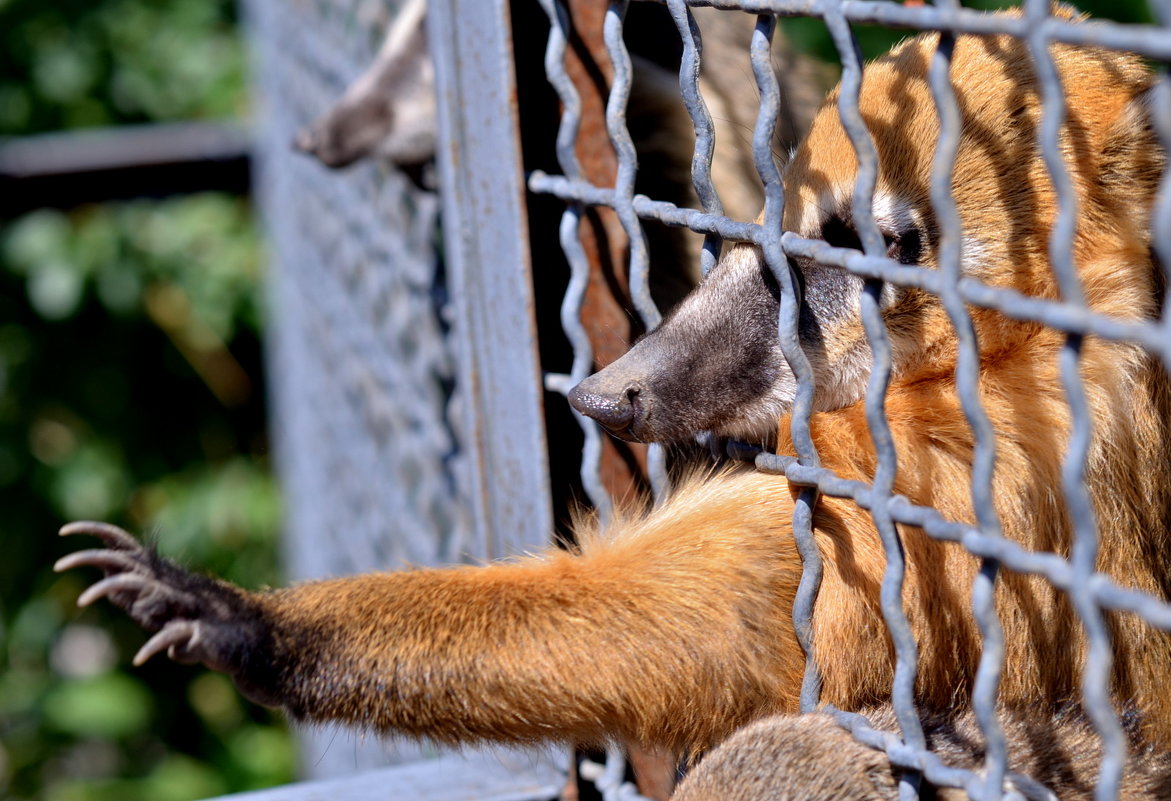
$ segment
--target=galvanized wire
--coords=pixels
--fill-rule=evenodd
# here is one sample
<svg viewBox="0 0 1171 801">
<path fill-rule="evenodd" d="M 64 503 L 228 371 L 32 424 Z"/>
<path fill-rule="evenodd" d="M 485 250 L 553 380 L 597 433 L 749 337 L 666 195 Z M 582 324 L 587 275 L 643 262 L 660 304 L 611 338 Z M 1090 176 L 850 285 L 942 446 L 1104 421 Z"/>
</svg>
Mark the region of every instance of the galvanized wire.
<svg viewBox="0 0 1171 801">
<path fill-rule="evenodd" d="M 694 127 L 696 139 L 692 164 L 693 185 L 703 210 L 709 214 L 723 215 L 723 207 L 711 179 L 711 166 L 715 145 L 713 121 L 700 93 L 699 80 L 701 65 L 702 41 L 699 28 L 692 13 L 682 0 L 666 0 L 683 44 L 680 69 L 680 91 Z M 722 238 L 716 233 L 705 234 L 701 257 L 701 274 L 706 275 L 716 263 L 721 250 Z"/>
<path fill-rule="evenodd" d="M 971 277 L 962 277 L 957 288 L 965 304 L 998 311 L 1012 320 L 1037 322 L 1062 332 L 1096 336 L 1109 341 L 1134 342 L 1166 362 L 1171 361 L 1171 339 L 1166 326 L 1112 317 L 1075 303 L 1031 297 L 1011 289 L 986 285 Z M 879 279 L 898 286 L 918 288 L 939 295 L 943 292 L 944 280 L 937 270 L 902 264 L 886 257 L 870 256 L 854 249 L 831 246 L 824 241 L 804 238 L 789 231 L 779 237 L 782 250 L 787 257 L 807 257 L 827 266 L 841 267 L 861 277 Z M 770 238 L 762 225 L 745 223 L 637 195 L 632 206 L 639 217 L 703 233 L 715 232 L 727 240 L 762 245 Z M 550 175 L 538 170 L 530 174 L 528 184 L 530 190 L 594 206 L 612 206 L 615 200 L 612 189 Z"/>
<path fill-rule="evenodd" d="M 924 749 L 927 743 L 913 702 L 919 652 L 902 601 L 905 570 L 904 548 L 886 503 L 892 493 L 897 465 L 893 437 L 885 412 L 885 400 L 892 368 L 891 346 L 881 312 L 883 281 L 871 278 L 866 280 L 860 297 L 861 318 L 872 353 L 872 365 L 865 396 L 865 415 L 877 458 L 871 491 L 875 502 L 870 511 L 883 546 L 887 562 L 880 593 L 881 612 L 892 639 L 896 659 L 891 700 L 905 741 L 913 748 Z M 880 256 L 886 253 L 885 242 L 873 215 L 873 199 L 878 177 L 878 154 L 861 115 L 859 104 L 862 81 L 861 52 L 846 20 L 835 5 L 824 18 L 842 63 L 839 115 L 859 162 L 851 206 L 855 225 L 866 255 Z M 918 798 L 919 773 L 900 773 L 899 792 L 901 799 Z"/>
<path fill-rule="evenodd" d="M 622 41 L 622 24 L 627 2 L 613 2 L 605 15 L 604 38 L 615 73 L 606 111 L 606 127 L 617 156 L 619 165 L 609 204 L 615 209 L 629 241 L 629 286 L 636 309 L 647 329 L 657 326 L 662 318 L 650 295 L 648 251 L 645 238 L 633 202 L 637 155 L 624 118 L 633 78 L 630 58 Z M 568 204 L 560 225 L 559 237 L 572 274 L 561 308 L 562 327 L 575 353 L 570 376 L 547 375 L 546 386 L 564 395 L 588 375 L 593 363 L 592 345 L 580 318 L 590 273 L 588 261 L 580 240 L 583 200 Z M 551 30 L 546 52 L 545 69 L 562 105 L 557 147 L 559 165 L 568 178 L 577 179 L 581 172 L 575 148 L 581 113 L 580 98 L 564 66 L 566 44 L 571 34 L 569 15 L 561 0 L 539 0 L 550 21 Z M 584 488 L 602 523 L 613 514 L 613 503 L 605 489 L 601 476 L 601 429 L 597 424 L 572 410 L 585 436 L 580 474 Z M 583 778 L 593 780 L 605 801 L 645 801 L 633 786 L 623 781 L 626 762 L 622 750 L 615 744 L 607 750 L 605 767 L 582 763 Z M 661 445 L 648 448 L 648 473 L 656 500 L 664 498 L 668 489 L 665 457 Z"/>
<path fill-rule="evenodd" d="M 639 794 L 636 787 L 625 780 L 625 755 L 619 747 L 612 745 L 606 750 L 606 760 L 604 766 L 586 759 L 579 764 L 579 771 L 582 778 L 593 782 L 605 801 L 650 801 Z"/>
<path fill-rule="evenodd" d="M 605 16 L 603 30 L 605 46 L 614 72 L 605 113 L 607 131 L 618 160 L 614 191 L 614 209 L 627 236 L 629 251 L 628 282 L 633 303 L 647 331 L 661 323 L 662 316 L 651 296 L 649 278 L 649 256 L 645 236 L 633 205 L 635 179 L 637 172 L 637 154 L 626 123 L 626 108 L 633 81 L 631 59 L 623 40 L 623 22 L 629 0 L 611 0 Z M 665 498 L 669 487 L 663 446 L 650 445 L 647 455 L 647 472 L 656 503 Z"/>
<path fill-rule="evenodd" d="M 1027 40 L 1037 71 L 1043 100 L 1040 139 L 1042 156 L 1057 194 L 1058 214 L 1049 239 L 1049 260 L 1063 299 L 1081 306 L 1085 301 L 1073 258 L 1073 243 L 1077 226 L 1078 202 L 1071 175 L 1060 150 L 1060 133 L 1066 118 L 1066 108 L 1059 74 L 1049 51 L 1050 0 L 1026 0 L 1024 17 L 1031 28 Z M 1092 439 L 1090 411 L 1080 375 L 1080 361 L 1084 335 L 1071 332 L 1062 347 L 1059 360 L 1061 378 L 1070 410 L 1072 427 L 1062 470 L 1062 483 L 1074 535 L 1071 560 L 1077 581 L 1086 580 L 1093 574 L 1098 552 L 1096 517 L 1083 479 Z M 1084 594 L 1076 591 L 1069 596 L 1088 633 L 1089 651 L 1081 681 L 1086 712 L 1102 739 L 1103 757 L 1095 797 L 1097 801 L 1116 799 L 1126 756 L 1126 738 L 1111 702 L 1109 688 L 1113 657 L 1109 634 L 1100 607 Z"/>
<path fill-rule="evenodd" d="M 565 176 L 530 175 L 529 188 L 582 204 L 612 206 L 624 214 L 690 228 L 709 237 L 757 244 L 781 287 L 780 342 L 799 382 L 791 420 L 796 459 L 731 442 L 727 452 L 804 488 L 795 507 L 794 536 L 806 564 L 793 615 L 798 636 L 809 657 L 801 698 L 803 711 L 817 707 L 819 686 L 809 629 L 821 564 L 810 526 L 817 493 L 851 500 L 872 513 L 889 559 L 882 590 L 882 609 L 896 647 L 893 699 L 903 738 L 876 732 L 858 715 L 832 710 L 857 739 L 886 752 L 894 765 L 918 772 L 935 785 L 964 788 L 973 799 L 1053 797 L 1034 780 L 1008 772 L 1003 734 L 996 718 L 995 703 L 1004 657 L 1003 635 L 994 604 L 997 577 L 1001 570 L 1039 576 L 1069 595 L 1087 631 L 1088 653 L 1082 679 L 1086 712 L 1103 738 L 1103 761 L 1096 799 L 1115 798 L 1125 754 L 1125 739 L 1108 697 L 1112 650 L 1102 616 L 1106 610 L 1137 614 L 1153 627 L 1171 630 L 1171 605 L 1149 594 L 1124 588 L 1094 568 L 1097 544 L 1093 512 L 1082 476 L 1092 428 L 1078 369 L 1081 342 L 1088 336 L 1140 345 L 1171 369 L 1171 288 L 1161 323 L 1113 318 L 1087 308 L 1074 267 L 1071 241 L 1077 218 L 1077 199 L 1057 145 L 1066 101 L 1048 48 L 1056 42 L 1127 50 L 1160 61 L 1171 61 L 1171 27 L 1093 21 L 1076 23 L 1051 17 L 1049 0 L 1028 0 L 1024 16 L 986 15 L 944 0 L 929 8 L 877 0 L 666 0 L 684 45 L 680 91 L 698 133 L 693 175 L 703 212 L 632 194 L 634 164 L 617 139 L 620 180 L 615 188 L 592 186 L 567 171 Z M 961 272 L 961 228 L 950 189 L 962 123 L 948 73 L 956 34 L 1006 34 L 1026 41 L 1035 63 L 1042 96 L 1040 151 L 1054 183 L 1059 215 L 1050 240 L 1050 258 L 1060 289 L 1060 300 L 1032 298 L 1010 289 L 987 286 Z M 1059 364 L 1071 414 L 1071 434 L 1063 469 L 1063 489 L 1075 533 L 1072 557 L 1027 549 L 1003 537 L 992 494 L 996 435 L 978 398 L 979 349 L 968 306 L 995 310 L 1012 320 L 1037 322 L 1067 334 Z M 897 458 L 882 406 L 890 368 L 889 344 L 880 313 L 884 283 L 938 294 L 957 334 L 956 391 L 973 436 L 971 492 L 975 523 L 946 520 L 939 511 L 893 494 Z M 863 249 L 838 248 L 782 230 L 783 190 L 768 140 L 777 117 L 777 87 L 767 54 L 777 15 L 812 15 L 826 21 L 844 62 L 840 117 L 858 155 L 859 167 L 852 208 Z M 941 123 L 929 187 L 939 232 L 937 270 L 901 264 L 885 256 L 885 243 L 873 217 L 872 200 L 878 163 L 857 104 L 862 73 L 849 23 L 871 23 L 942 32 L 928 78 Z M 901 606 L 902 552 L 896 525 L 915 526 L 936 540 L 958 543 L 983 562 L 972 588 L 972 603 L 983 646 L 973 689 L 973 707 L 986 740 L 984 769 L 978 772 L 949 768 L 927 750 L 912 702 L 916 648 Z M 874 359 L 865 403 L 879 465 L 871 483 L 845 479 L 820 466 L 809 430 L 813 393 L 812 371 L 796 338 L 799 293 L 787 262 L 795 256 L 838 267 L 866 279 L 860 308 Z M 767 195 L 763 223 L 737 223 L 722 216 L 710 188 L 711 129 L 696 83 L 701 61 L 700 44 L 689 8 L 702 6 L 759 13 L 750 54 L 760 93 L 760 112 L 754 134 L 754 158 Z M 1153 248 L 1171 285 L 1171 175 L 1163 175 L 1152 216 Z M 1163 76 L 1151 97 L 1152 119 L 1163 146 L 1171 149 L 1171 78 Z M 620 27 L 608 19 L 607 42 L 620 58 Z M 1171 1 L 1156 0 L 1162 26 L 1171 26 Z M 609 121 L 620 119 L 614 95 L 607 113 Z"/>
<path fill-rule="evenodd" d="M 995 464 L 995 433 L 977 394 L 980 368 L 979 349 L 973 323 L 960 294 L 962 230 L 951 188 L 962 126 L 958 104 L 949 76 L 955 36 L 942 32 L 929 73 L 930 88 L 941 123 L 932 172 L 931 199 L 940 230 L 938 251 L 939 271 L 943 279 L 940 298 L 957 336 L 956 387 L 965 416 L 973 432 L 972 500 L 979 529 L 987 537 L 1002 538 L 1001 524 L 993 502 L 992 483 Z M 1004 734 L 995 709 L 1004 656 L 1003 628 L 995 612 L 995 586 L 1000 564 L 995 558 L 984 558 L 972 588 L 972 605 L 984 644 L 973 687 L 973 709 L 985 738 L 985 774 L 981 788 L 971 796 L 988 801 L 1001 797 L 1008 765 Z M 955 0 L 940 0 L 941 4 L 956 6 Z"/>
<path fill-rule="evenodd" d="M 546 377 L 547 387 L 564 395 L 591 372 L 593 364 L 592 344 L 580 318 L 590 275 L 589 263 L 579 237 L 584 204 L 576 202 L 568 205 L 562 217 L 559 233 L 560 242 L 570 268 L 571 276 L 561 307 L 561 323 L 574 355 L 571 373 L 558 381 Z M 567 45 L 569 21 L 567 11 L 562 3 L 555 0 L 539 0 L 549 18 L 551 27 L 546 52 L 546 71 L 562 105 L 562 111 L 557 138 L 557 154 L 560 167 L 567 176 L 577 178 L 581 173 L 576 151 L 576 143 L 581 114 L 581 100 L 563 65 Z M 585 436 L 580 474 L 584 490 L 603 523 L 611 517 L 613 504 L 601 480 L 602 433 L 596 423 L 570 408 Z"/>
<path fill-rule="evenodd" d="M 1154 252 L 1164 271 L 1166 292 L 1162 308 L 1162 327 L 1165 338 L 1171 341 L 1171 171 L 1165 171 L 1160 183 L 1152 216 L 1152 243 Z M 1165 64 L 1152 98 L 1152 116 L 1155 130 L 1165 151 L 1171 152 L 1171 77 Z M 1162 25 L 1171 27 L 1171 0 L 1152 0 L 1151 6 Z M 1163 362 L 1166 369 L 1171 373 L 1171 351 L 1163 354 Z"/>
<path fill-rule="evenodd" d="M 810 0 L 683 0 L 690 7 L 706 7 L 762 14 L 771 13 L 790 16 L 824 17 L 832 6 L 849 22 L 915 30 L 992 35 L 1005 34 L 1024 40 L 1031 32 L 1027 19 L 996 15 L 965 8 L 922 6 L 879 0 Z M 1116 23 L 1098 20 L 1077 23 L 1053 19 L 1046 24 L 1047 35 L 1053 42 L 1130 51 L 1160 62 L 1171 61 L 1171 31 L 1161 26 Z"/>
<path fill-rule="evenodd" d="M 780 240 L 784 203 L 783 183 L 772 152 L 772 140 L 780 111 L 780 88 L 771 65 L 770 46 L 776 23 L 775 16 L 766 14 L 759 17 L 751 42 L 750 58 L 760 97 L 760 109 L 753 137 L 753 154 L 755 166 L 764 186 L 765 202 L 760 245 L 764 259 L 780 286 L 779 338 L 782 351 L 799 381 L 791 417 L 791 435 L 802 464 L 815 467 L 820 464 L 810 431 L 815 385 L 813 369 L 799 341 L 798 326 L 800 303 L 798 282 L 785 256 Z M 792 516 L 793 535 L 804 567 L 794 602 L 792 615 L 797 639 L 805 653 L 806 663 L 800 695 L 800 707 L 803 712 L 815 710 L 820 702 L 821 679 L 813 648 L 812 621 L 813 606 L 821 582 L 822 566 L 821 553 L 813 539 L 812 520 L 818 494 L 810 488 L 797 495 Z"/>
</svg>

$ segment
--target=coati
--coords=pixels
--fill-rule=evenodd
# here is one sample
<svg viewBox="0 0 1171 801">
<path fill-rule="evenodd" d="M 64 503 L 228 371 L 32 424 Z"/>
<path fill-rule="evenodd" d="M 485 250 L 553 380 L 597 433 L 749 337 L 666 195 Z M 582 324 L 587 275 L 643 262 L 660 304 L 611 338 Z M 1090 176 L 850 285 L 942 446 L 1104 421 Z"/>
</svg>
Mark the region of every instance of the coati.
<svg viewBox="0 0 1171 801">
<path fill-rule="evenodd" d="M 685 776 L 671 801 L 828 801 L 833 798 L 854 801 L 897 801 L 899 773 L 885 753 L 860 742 L 826 712 L 798 716 L 784 715 L 770 716 L 744 727 L 700 760 Z M 1092 801 L 1102 752 L 1100 739 L 1077 708 L 1060 709 L 1055 715 L 1022 706 L 997 710 L 1005 734 L 1009 773 L 1005 789 L 1037 801 Z M 973 713 L 966 712 L 956 716 L 928 715 L 922 722 L 928 748 L 947 766 L 979 772 L 984 762 L 984 738 Z M 1118 794 L 1119 801 L 1142 801 L 1171 798 L 1171 753 L 1142 745 L 1130 757 Z M 876 732 L 897 732 L 898 725 L 890 704 L 861 711 Z M 932 797 L 938 801 L 968 801 L 965 788 L 936 787 Z"/>
<path fill-rule="evenodd" d="M 682 481 L 671 498 L 653 511 L 620 513 L 603 528 L 584 521 L 573 553 L 557 550 L 492 565 L 357 576 L 256 593 L 183 571 L 117 528 L 95 523 L 71 523 L 63 534 L 96 534 L 106 547 L 66 556 L 57 567 L 98 566 L 108 575 L 78 599 L 84 604 L 106 596 L 154 634 L 135 661 L 163 652 L 229 673 L 247 696 L 308 720 L 336 720 L 436 739 L 595 742 L 611 738 L 695 754 L 765 715 L 795 712 L 804 660 L 790 623 L 801 564 L 790 531 L 795 488 L 782 479 L 747 469 L 723 468 Z M 574 395 L 578 405 L 623 436 L 669 441 L 702 429 L 739 437 L 774 437 L 781 452 L 790 452 L 788 413 L 794 379 L 775 346 L 777 295 L 757 249 L 738 245 L 658 330 Z M 1061 139 L 1082 209 L 1074 257 L 1092 309 L 1126 321 L 1155 318 L 1161 289 L 1149 249 L 1150 204 L 1164 158 L 1147 121 L 1146 100 L 1153 78 L 1138 56 L 1054 44 L 1051 50 L 1068 96 L 1069 119 Z M 964 228 L 964 269 L 984 282 L 1044 298 L 1058 297 L 1045 252 L 1056 200 L 1035 142 L 1040 113 L 1037 82 L 1025 44 L 1007 37 L 960 36 L 951 71 L 965 126 L 953 186 Z M 1088 337 L 1082 346 L 1082 370 L 1096 432 L 1085 475 L 1101 531 L 1098 568 L 1119 583 L 1167 599 L 1171 554 L 1162 546 L 1171 528 L 1171 394 L 1163 369 L 1137 346 Z M 995 496 L 1005 535 L 1025 547 L 1069 555 L 1071 522 L 1060 497 L 1061 459 L 1071 422 L 1056 368 L 1062 334 L 973 308 L 981 352 L 981 398 L 999 436 Z M 900 462 L 894 490 L 955 520 L 970 521 L 971 434 L 954 393 L 955 336 L 936 297 L 900 288 L 884 296 L 896 364 L 886 404 Z M 893 656 L 878 604 L 884 557 L 870 516 L 851 501 L 825 497 L 817 505 L 813 529 L 826 565 L 812 624 L 825 701 L 850 710 L 881 704 L 889 697 Z M 881 171 L 876 208 L 894 260 L 934 266 L 939 235 L 926 191 L 938 125 L 925 80 L 935 36 L 909 40 L 867 68 L 860 107 L 878 146 Z M 798 259 L 806 294 L 800 332 L 817 371 L 818 395 L 812 430 L 824 464 L 845 478 L 871 479 L 875 460 L 860 401 L 870 360 L 854 301 L 860 278 Z M 917 701 L 932 714 L 955 716 L 966 708 L 981 644 L 967 598 L 978 561 L 960 547 L 903 526 L 908 573 L 903 599 L 920 648 Z M 1078 694 L 1086 637 L 1063 592 L 1035 577 L 1004 573 L 996 593 L 1007 645 L 1001 700 L 1053 715 Z M 785 228 L 847 246 L 857 245 L 849 207 L 856 163 L 830 98 L 786 170 Z M 1171 746 L 1171 699 L 1165 690 L 1171 638 L 1128 614 L 1112 613 L 1113 695 L 1135 713 L 1142 747 Z"/>
<path fill-rule="evenodd" d="M 434 69 L 427 45 L 425 27 L 426 0 L 407 0 L 398 11 L 373 63 L 348 87 L 342 97 L 323 115 L 298 133 L 294 143 L 299 150 L 311 154 L 328 167 L 341 168 L 367 157 L 379 158 L 403 168 L 415 168 L 434 159 L 438 136 L 438 113 L 436 103 Z"/>
</svg>

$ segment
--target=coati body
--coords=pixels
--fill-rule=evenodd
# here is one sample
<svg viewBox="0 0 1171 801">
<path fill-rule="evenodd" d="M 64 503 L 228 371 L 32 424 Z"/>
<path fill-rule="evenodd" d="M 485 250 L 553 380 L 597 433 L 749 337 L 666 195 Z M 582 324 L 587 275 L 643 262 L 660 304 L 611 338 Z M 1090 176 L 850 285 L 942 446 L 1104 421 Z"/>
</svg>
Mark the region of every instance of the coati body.
<svg viewBox="0 0 1171 801">
<path fill-rule="evenodd" d="M 570 401 L 623 438 L 673 441 L 698 430 L 752 440 L 775 437 L 780 452 L 793 454 L 787 416 L 796 383 L 776 339 L 777 290 L 757 248 L 745 245 L 734 248 L 681 306 L 625 356 L 574 389 Z M 1146 119 L 1151 77 L 1139 58 L 1109 51 L 1053 46 L 1070 113 L 1060 140 L 1081 210 L 1072 252 L 1089 306 L 1121 321 L 1154 319 L 1164 283 L 1149 251 L 1150 207 L 1164 157 Z M 952 187 L 963 228 L 963 269 L 984 283 L 1051 300 L 1059 295 L 1046 251 L 1058 204 L 1036 142 L 1041 112 L 1035 73 L 1025 43 L 1001 37 L 960 37 L 953 56 L 952 78 L 964 125 Z M 1088 337 L 1080 361 L 1094 432 L 1085 475 L 1102 541 L 1097 566 L 1121 584 L 1167 599 L 1171 587 L 1171 553 L 1161 545 L 1171 533 L 1171 404 L 1167 375 L 1155 359 L 1137 346 Z M 980 348 L 980 400 L 998 436 L 994 496 L 1005 536 L 1030 549 L 1069 555 L 1072 525 L 1062 497 L 1061 474 L 1071 419 L 1057 366 L 1063 333 L 970 306 Z M 955 521 L 975 521 L 970 492 L 973 439 L 954 389 L 957 340 L 939 299 L 923 290 L 887 288 L 881 303 L 893 350 L 893 374 L 885 405 L 899 461 L 894 491 Z M 891 675 L 889 645 L 878 602 L 884 562 L 869 514 L 848 500 L 821 498 L 813 524 L 827 568 L 814 613 L 814 635 L 827 700 L 852 709 L 885 698 Z M 893 260 L 935 267 L 939 234 L 927 193 L 938 122 L 925 78 L 935 39 L 920 36 L 866 68 L 860 106 L 878 151 L 880 169 L 874 208 Z M 870 482 L 876 461 L 862 403 L 871 357 L 857 312 L 861 278 L 798 258 L 805 299 L 797 332 L 817 374 L 812 434 L 823 464 L 844 478 Z M 980 640 L 967 600 L 978 563 L 961 549 L 902 526 L 908 569 L 904 598 L 923 662 L 916 691 L 935 710 L 962 704 L 979 658 Z M 1077 697 L 1086 636 L 1064 593 L 1038 578 L 1002 573 L 996 595 L 1008 642 L 1002 691 L 1006 699 L 1056 702 Z M 857 248 L 850 207 L 857 162 L 833 107 L 834 93 L 786 170 L 785 229 Z M 1164 697 L 1171 640 L 1133 615 L 1108 616 L 1115 652 L 1113 692 L 1144 710 L 1150 735 L 1171 746 L 1171 703 Z"/>
<path fill-rule="evenodd" d="M 706 749 L 763 715 L 795 712 L 804 659 L 791 628 L 792 604 L 802 567 L 790 532 L 795 488 L 779 478 L 733 467 L 685 480 L 664 506 L 579 528 L 579 547 L 486 566 L 365 575 L 257 593 L 186 573 L 115 528 L 83 522 L 63 532 L 98 534 L 108 547 L 67 556 L 58 566 L 97 565 L 109 574 L 80 599 L 109 598 L 155 634 L 138 659 L 163 651 L 228 672 L 247 695 L 304 719 L 341 721 L 437 739 L 596 742 L 611 738 L 684 752 Z M 627 437 L 674 440 L 701 428 L 738 436 L 775 436 L 785 452 L 793 380 L 775 345 L 777 301 L 758 251 L 742 245 L 732 251 L 663 326 L 575 394 L 578 404 Z M 1131 321 L 1155 317 L 1160 287 L 1148 250 L 1148 210 L 1162 160 L 1142 107 L 1152 78 L 1138 57 L 1055 45 L 1052 51 L 1069 97 L 1070 119 L 1063 141 L 1083 209 L 1074 255 L 1091 307 Z M 1042 297 L 1057 296 L 1045 251 L 1056 202 L 1034 141 L 1041 105 L 1025 45 L 1003 37 L 960 37 L 952 71 L 965 125 L 954 188 L 964 226 L 965 270 L 986 282 Z M 1171 490 L 1165 475 L 1171 460 L 1171 406 L 1165 373 L 1138 347 L 1088 338 L 1081 356 L 1096 436 L 1085 474 L 1102 534 L 1099 568 L 1120 583 L 1166 598 L 1171 577 Z M 1006 536 L 1029 548 L 1068 554 L 1072 535 L 1060 491 L 1060 462 L 1071 423 L 1056 371 L 1060 334 L 974 309 L 982 356 L 981 396 L 999 436 L 995 495 Z M 885 297 L 896 371 L 886 403 L 901 466 L 894 490 L 955 520 L 970 521 L 971 434 L 953 392 L 954 335 L 936 298 L 902 289 Z M 878 604 L 884 557 L 869 514 L 848 500 L 821 498 L 813 524 L 826 569 L 812 621 L 815 650 L 824 678 L 823 700 L 851 710 L 881 703 L 889 697 L 893 658 Z M 935 39 L 926 35 L 903 45 L 868 69 L 861 105 L 880 153 L 879 218 L 897 259 L 933 266 L 938 235 L 926 195 L 937 122 L 924 79 Z M 806 290 L 801 336 L 812 353 L 819 386 L 813 434 L 824 464 L 846 478 L 869 480 L 876 462 L 860 404 L 869 358 L 854 301 L 859 278 L 801 262 Z M 977 561 L 964 550 L 903 527 L 908 572 L 904 600 L 921 652 L 916 694 L 924 708 L 949 715 L 965 709 L 981 646 L 968 599 Z M 1037 578 L 1005 573 L 996 591 L 1008 653 L 1001 699 L 1051 713 L 1078 696 L 1086 635 L 1063 594 Z M 828 105 L 787 169 L 786 228 L 850 244 L 854 153 Z M 1170 639 L 1132 616 L 1110 616 L 1115 656 L 1112 692 L 1142 719 L 1142 737 L 1156 747 L 1171 747 Z"/>
<path fill-rule="evenodd" d="M 771 716 L 744 727 L 692 767 L 672 797 L 672 801 L 827 801 L 838 798 L 853 801 L 898 801 L 899 773 L 885 753 L 861 743 L 826 713 L 797 716 Z M 1005 734 L 1009 773 L 1006 790 L 1015 790 L 1026 798 L 1068 801 L 1093 800 L 1102 752 L 1100 739 L 1077 709 L 1063 709 L 1054 714 L 1023 707 L 999 709 L 999 718 Z M 922 723 L 928 747 L 946 766 L 978 771 L 984 766 L 983 734 L 971 712 L 954 717 L 928 716 Z M 1171 798 L 1171 754 L 1148 746 L 1132 752 L 1119 791 L 1119 801 L 1145 801 Z M 899 728 L 891 706 L 862 710 L 875 731 L 895 732 Z M 965 789 L 940 787 L 930 796 L 938 801 L 968 801 Z"/>
</svg>

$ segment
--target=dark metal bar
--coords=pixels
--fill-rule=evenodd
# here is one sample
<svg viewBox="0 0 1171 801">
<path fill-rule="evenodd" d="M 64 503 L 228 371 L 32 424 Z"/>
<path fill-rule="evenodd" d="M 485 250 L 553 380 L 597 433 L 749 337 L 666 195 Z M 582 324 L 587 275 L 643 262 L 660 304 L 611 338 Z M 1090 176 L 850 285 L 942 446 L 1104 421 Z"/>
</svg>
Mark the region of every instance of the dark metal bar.
<svg viewBox="0 0 1171 801">
<path fill-rule="evenodd" d="M 250 155 L 252 142 L 249 130 L 232 123 L 190 122 L 71 131 L 0 140 L 0 218 L 11 217 L 40 207 L 70 208 L 87 203 L 143 197 L 158 197 L 202 191 L 222 191 L 244 194 L 251 190 Z"/>
</svg>

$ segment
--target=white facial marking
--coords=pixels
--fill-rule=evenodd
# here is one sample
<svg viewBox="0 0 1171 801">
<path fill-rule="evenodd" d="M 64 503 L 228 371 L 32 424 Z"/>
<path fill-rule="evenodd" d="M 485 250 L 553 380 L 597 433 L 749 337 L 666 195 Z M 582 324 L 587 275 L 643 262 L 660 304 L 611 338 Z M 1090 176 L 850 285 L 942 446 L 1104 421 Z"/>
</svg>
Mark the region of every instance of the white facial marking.
<svg viewBox="0 0 1171 801">
<path fill-rule="evenodd" d="M 914 228 L 922 230 L 923 226 L 923 217 L 914 206 L 903 198 L 896 197 L 888 192 L 878 192 L 874 198 L 873 207 L 873 213 L 877 224 L 885 231 L 899 232 Z"/>
<path fill-rule="evenodd" d="M 805 203 L 796 231 L 802 236 L 808 238 L 814 238 L 819 236 L 823 225 L 826 219 L 833 211 L 841 205 L 842 199 L 837 196 L 841 194 L 837 187 L 831 187 L 820 192 L 815 201 Z"/>
<path fill-rule="evenodd" d="M 990 251 L 986 243 L 970 235 L 964 235 L 961 240 L 961 259 L 962 273 L 979 275 L 990 261 L 991 257 Z"/>
</svg>

